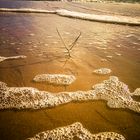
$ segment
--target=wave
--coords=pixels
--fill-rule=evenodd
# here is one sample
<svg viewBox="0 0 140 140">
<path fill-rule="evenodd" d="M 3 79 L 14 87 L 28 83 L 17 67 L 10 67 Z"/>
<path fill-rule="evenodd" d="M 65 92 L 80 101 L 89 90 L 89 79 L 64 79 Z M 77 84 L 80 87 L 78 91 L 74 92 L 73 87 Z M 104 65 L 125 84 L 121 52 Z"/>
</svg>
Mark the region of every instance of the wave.
<svg viewBox="0 0 140 140">
<path fill-rule="evenodd" d="M 71 102 L 75 102 L 93 100 L 91 101 L 98 100 L 105 100 L 107 101 L 107 105 L 111 108 L 126 108 L 136 112 L 140 113 L 140 102 L 133 100 L 132 96 L 135 95 L 139 96 L 140 94 L 140 88 L 136 89 L 133 93 L 130 92 L 127 85 L 120 81 L 119 80 L 118 78 L 114 76 L 109 76 L 111 77 L 107 80 L 106 80 L 99 84 L 94 85 L 92 90 L 86 91 L 65 92 L 60 92 L 56 94 L 50 93 L 52 92 L 43 91 L 39 91 L 38 89 L 30 87 L 8 87 L 5 82 L 0 82 L 0 109 L 9 109 L 13 108 L 20 109 L 37 109 L 44 108 L 53 107 Z"/>
<path fill-rule="evenodd" d="M 122 16 L 106 15 L 102 15 L 90 14 L 78 12 L 73 11 L 69 11 L 65 9 L 60 9 L 53 11 L 43 10 L 39 9 L 25 8 L 16 9 L 14 8 L 0 8 L 0 12 L 12 12 L 29 13 L 43 13 L 52 14 L 56 14 L 60 16 L 68 17 L 72 18 L 76 18 L 84 20 L 95 21 L 100 22 L 120 24 L 129 25 L 139 25 L 140 27 L 140 22 L 139 18 L 130 17 L 126 16 Z"/>
<path fill-rule="evenodd" d="M 90 14 L 78 12 L 65 10 L 66 9 L 59 9 L 61 10 L 56 10 L 56 11 L 58 15 L 68 17 L 81 19 L 85 20 L 94 21 L 100 22 L 113 23 L 121 24 L 136 25 L 140 25 L 139 19 L 126 16 L 122 16 L 102 15 Z"/>
<path fill-rule="evenodd" d="M 35 135 L 34 137 L 26 139 L 27 140 L 66 140 L 64 139 L 70 140 L 74 140 L 74 138 L 78 138 L 80 140 L 106 140 L 110 139 L 117 140 L 125 140 L 124 136 L 121 135 L 117 133 L 113 132 L 103 132 L 96 134 L 92 134 L 85 128 L 84 128 L 82 124 L 78 122 L 72 124 L 67 126 L 61 127 L 55 129 L 42 132 Z"/>
<path fill-rule="evenodd" d="M 0 8 L 0 12 L 13 12 L 26 13 L 47 13 L 54 14 L 57 12 L 55 11 L 51 11 L 39 9 L 27 8 L 19 8 L 21 9 L 17 8 L 19 9 L 13 8 Z"/>
</svg>

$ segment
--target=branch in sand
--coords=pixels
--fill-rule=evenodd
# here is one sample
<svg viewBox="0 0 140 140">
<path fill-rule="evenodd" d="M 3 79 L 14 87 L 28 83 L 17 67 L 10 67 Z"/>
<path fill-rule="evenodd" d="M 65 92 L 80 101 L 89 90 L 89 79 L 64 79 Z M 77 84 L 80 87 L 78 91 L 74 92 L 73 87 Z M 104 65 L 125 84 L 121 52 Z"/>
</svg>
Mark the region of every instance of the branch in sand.
<svg viewBox="0 0 140 140">
<path fill-rule="evenodd" d="M 79 39 L 81 35 L 81 31 L 80 33 L 76 38 L 71 44 L 67 46 L 64 41 L 63 38 L 60 33 L 57 27 L 56 30 L 58 34 L 58 35 L 60 38 L 67 51 L 69 57 L 71 57 L 71 51 L 74 47 Z"/>
</svg>

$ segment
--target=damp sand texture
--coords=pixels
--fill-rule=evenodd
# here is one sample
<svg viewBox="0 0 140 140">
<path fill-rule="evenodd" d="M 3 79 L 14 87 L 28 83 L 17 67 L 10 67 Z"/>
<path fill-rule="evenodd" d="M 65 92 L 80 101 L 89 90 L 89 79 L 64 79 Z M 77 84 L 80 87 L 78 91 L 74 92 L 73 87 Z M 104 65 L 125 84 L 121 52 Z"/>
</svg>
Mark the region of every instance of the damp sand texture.
<svg viewBox="0 0 140 140">
<path fill-rule="evenodd" d="M 0 56 L 5 57 L 19 56 L 23 55 L 27 58 L 5 60 L 0 62 L 0 70 L 1 92 L 2 102 L 0 113 L 0 139 L 5 140 L 24 140 L 28 138 L 32 138 L 42 132 L 50 133 L 60 129 L 64 130 L 71 126 L 81 127 L 79 133 L 85 136 L 84 129 L 90 136 L 106 132 L 114 132 L 109 134 L 118 134 L 129 140 L 140 140 L 139 92 L 140 82 L 140 74 L 139 76 L 140 67 L 139 63 L 140 57 L 139 45 L 140 41 L 140 30 L 138 26 L 128 26 L 102 23 L 72 18 L 63 17 L 56 14 L 26 13 L 22 13 L 0 12 Z M 53 11 L 57 9 L 64 9 L 81 13 L 102 14 L 101 11 L 109 11 L 118 15 L 137 17 L 139 14 L 139 5 L 123 4 L 84 3 L 46 2 L 35 2 L 15 1 L 0 1 L 0 7 L 11 8 L 44 9 L 49 11 Z M 56 85 L 45 82 L 34 82 L 33 79 L 36 75 L 42 74 L 58 74 L 73 75 L 77 79 L 67 86 L 63 85 Z M 81 31 L 81 35 L 71 52 L 71 57 L 68 59 L 66 55 L 66 49 L 56 30 L 57 27 L 63 39 L 65 44 L 69 46 L 77 37 Z M 105 74 L 97 74 L 92 71 L 107 67 L 112 72 Z M 87 10 L 98 8 L 100 11 Z M 78 125 L 74 123 L 79 121 Z M 72 131 L 76 129 L 67 129 Z M 114 75 L 116 77 L 109 77 Z"/>
</svg>

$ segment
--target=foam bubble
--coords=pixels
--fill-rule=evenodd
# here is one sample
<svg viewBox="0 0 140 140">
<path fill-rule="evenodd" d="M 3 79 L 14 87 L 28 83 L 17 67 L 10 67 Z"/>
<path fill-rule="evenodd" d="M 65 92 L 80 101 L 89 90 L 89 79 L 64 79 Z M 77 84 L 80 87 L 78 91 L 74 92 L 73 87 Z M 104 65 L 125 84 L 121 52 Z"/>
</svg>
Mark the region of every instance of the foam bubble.
<svg viewBox="0 0 140 140">
<path fill-rule="evenodd" d="M 72 124 L 67 126 L 61 127 L 55 129 L 42 132 L 37 134 L 34 137 L 26 139 L 29 140 L 66 140 L 64 139 L 70 140 L 74 140 L 75 137 L 76 139 L 76 137 L 80 139 L 81 140 L 98 140 L 96 139 L 105 140 L 111 139 L 120 140 L 125 140 L 124 136 L 121 135 L 117 133 L 113 132 L 104 132 L 96 134 L 93 134 L 91 133 L 85 128 L 83 126 L 80 122 L 76 122 Z"/>
<path fill-rule="evenodd" d="M 112 108 L 126 108 L 134 111 L 140 113 L 140 102 L 135 101 L 131 96 L 132 96 L 137 93 L 138 95 L 139 91 L 138 88 L 134 93 L 130 93 L 130 92 L 127 85 L 120 81 L 117 77 L 113 76 L 112 76 L 107 80 L 106 80 L 99 84 L 94 85 L 92 90 L 86 91 L 65 92 L 62 92 L 55 94 L 45 91 L 39 91 L 38 89 L 29 87 L 8 87 L 5 83 L 1 82 L 0 83 L 0 109 L 16 108 L 19 109 L 36 109 L 52 107 L 68 103 L 73 101 L 75 102 L 93 100 L 91 101 L 98 100 L 105 100 L 107 101 L 107 105 Z"/>
<path fill-rule="evenodd" d="M 15 45 L 16 43 L 15 42 L 11 42 L 10 45 Z"/>
<path fill-rule="evenodd" d="M 33 33 L 28 34 L 31 36 L 35 36 L 35 34 Z"/>
<path fill-rule="evenodd" d="M 0 62 L 7 60 L 13 59 L 17 59 L 26 58 L 26 56 L 22 55 L 18 55 L 20 56 L 16 56 L 6 57 L 0 56 Z"/>
<path fill-rule="evenodd" d="M 128 38 L 135 36 L 132 34 L 130 34 L 125 37 Z"/>
<path fill-rule="evenodd" d="M 101 69 L 97 69 L 93 71 L 93 72 L 97 74 L 104 75 L 111 73 L 111 69 L 105 68 L 99 68 Z"/>
<path fill-rule="evenodd" d="M 135 42 L 132 43 L 135 45 L 139 45 L 139 43 Z"/>
<path fill-rule="evenodd" d="M 52 43 L 56 44 L 59 42 L 56 41 Z"/>
<path fill-rule="evenodd" d="M 0 81 L 0 90 L 3 90 L 7 88 L 7 84 L 3 82 Z"/>
<path fill-rule="evenodd" d="M 139 96 L 140 96 L 140 88 L 137 88 L 132 94 L 132 95 Z"/>
<path fill-rule="evenodd" d="M 0 62 L 4 61 L 6 58 L 1 56 L 0 57 Z"/>
<path fill-rule="evenodd" d="M 41 75 L 36 75 L 33 80 L 36 82 L 46 82 L 50 84 L 59 85 L 69 85 L 75 81 L 76 79 L 77 78 L 73 75 L 69 75 L 59 74 L 39 74 Z"/>
<path fill-rule="evenodd" d="M 100 50 L 106 50 L 108 48 L 102 47 L 94 47 Z"/>
<path fill-rule="evenodd" d="M 43 44 L 46 46 L 48 46 L 48 44 Z"/>
<path fill-rule="evenodd" d="M 101 59 L 102 62 L 106 62 L 108 60 L 106 59 Z"/>
<path fill-rule="evenodd" d="M 121 45 L 116 45 L 117 48 L 121 48 Z"/>
<path fill-rule="evenodd" d="M 69 35 L 70 33 L 69 32 L 65 32 L 65 34 Z"/>
<path fill-rule="evenodd" d="M 108 58 L 113 58 L 113 56 L 107 55 L 109 56 L 105 56 Z"/>
<path fill-rule="evenodd" d="M 121 56 L 122 54 L 116 52 L 114 53 L 118 56 Z"/>
</svg>

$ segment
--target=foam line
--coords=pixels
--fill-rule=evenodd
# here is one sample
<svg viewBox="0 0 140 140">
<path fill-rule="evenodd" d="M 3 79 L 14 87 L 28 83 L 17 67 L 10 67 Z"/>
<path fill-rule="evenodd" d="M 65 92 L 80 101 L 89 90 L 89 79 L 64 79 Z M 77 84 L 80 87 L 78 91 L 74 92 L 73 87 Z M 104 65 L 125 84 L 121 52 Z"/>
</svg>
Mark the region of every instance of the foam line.
<svg viewBox="0 0 140 140">
<path fill-rule="evenodd" d="M 70 140 L 74 140 L 74 138 L 78 138 L 80 140 L 106 140 L 110 139 L 111 140 L 125 140 L 125 137 L 120 134 L 113 132 L 103 132 L 96 134 L 92 134 L 85 128 L 83 126 L 80 122 L 76 122 L 72 124 L 67 126 L 61 127 L 55 129 L 42 132 L 37 134 L 31 138 L 25 139 L 28 140 L 66 140 L 64 139 Z"/>
<path fill-rule="evenodd" d="M 0 8 L 0 12 L 13 12 L 26 13 L 46 13 L 55 14 L 56 12 L 55 11 L 51 11 L 39 9 L 27 8 L 22 8 L 18 9 L 14 8 Z"/>
<path fill-rule="evenodd" d="M 122 16 L 116 16 L 106 15 L 102 15 L 90 14 L 78 12 L 70 11 L 63 9 L 59 9 L 61 10 L 57 10 L 57 14 L 63 16 L 68 17 L 81 19 L 86 20 L 101 22 L 112 23 L 121 24 L 136 25 L 140 25 L 140 19 L 130 17 Z"/>
<path fill-rule="evenodd" d="M 139 18 L 135 18 L 126 16 L 120 16 L 116 15 L 118 16 L 110 15 L 104 15 L 90 14 L 78 12 L 73 11 L 69 11 L 65 9 L 60 9 L 53 11 L 39 9 L 25 8 L 20 9 L 10 8 L 0 8 L 0 12 L 13 12 L 30 13 L 43 13 L 52 14 L 56 14 L 60 16 L 68 17 L 72 18 L 76 18 L 84 20 L 95 21 L 100 22 L 111 23 L 129 25 L 135 25 L 140 26 L 140 20 Z"/>
<path fill-rule="evenodd" d="M 44 91 L 39 91 L 38 89 L 30 87 L 8 87 L 5 82 L 0 82 L 0 109 L 10 109 L 14 108 L 19 109 L 37 109 L 44 108 L 53 107 L 71 102 L 89 101 L 90 99 L 91 101 L 98 100 L 103 100 L 107 101 L 107 105 L 111 108 L 124 108 L 129 109 L 138 113 L 140 113 L 140 102 L 135 101 L 131 96 L 136 95 L 134 94 L 140 95 L 140 90 L 136 89 L 134 93 L 130 93 L 130 92 L 127 85 L 120 81 L 119 80 L 118 78 L 114 76 L 109 76 L 111 77 L 107 80 L 106 80 L 99 84 L 94 85 L 92 90 L 86 91 L 65 92 L 61 92 L 56 94 L 50 92 Z"/>
<path fill-rule="evenodd" d="M 23 59 L 27 57 L 23 55 L 18 55 L 20 56 L 16 56 L 6 57 L 0 56 L 0 62 L 7 60 L 19 59 Z"/>
<path fill-rule="evenodd" d="M 55 85 L 62 85 L 66 86 L 72 84 L 76 79 L 77 78 L 73 75 L 58 74 L 38 74 L 40 75 L 36 75 L 33 80 L 36 82 L 44 82 Z"/>
</svg>

